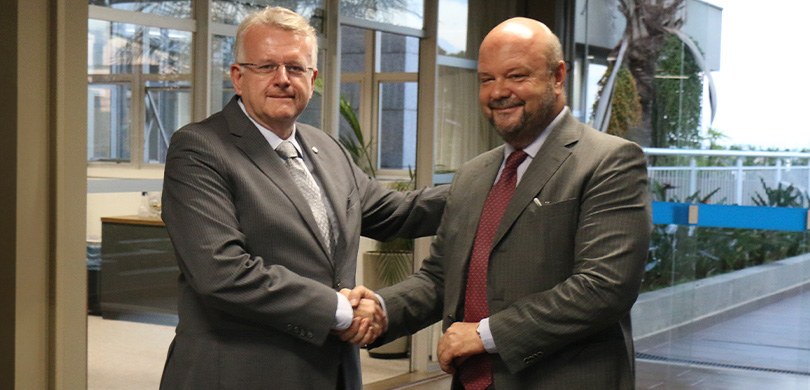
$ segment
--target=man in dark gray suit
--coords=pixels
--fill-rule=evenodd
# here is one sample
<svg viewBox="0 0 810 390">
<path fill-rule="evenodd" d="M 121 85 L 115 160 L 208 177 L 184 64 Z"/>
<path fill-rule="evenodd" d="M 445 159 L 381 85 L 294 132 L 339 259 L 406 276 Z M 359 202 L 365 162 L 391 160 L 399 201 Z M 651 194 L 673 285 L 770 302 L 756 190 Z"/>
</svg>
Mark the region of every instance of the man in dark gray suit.
<svg viewBox="0 0 810 390">
<path fill-rule="evenodd" d="M 638 295 L 651 229 L 645 156 L 636 144 L 597 131 L 577 121 L 565 106 L 564 84 L 567 73 L 559 40 L 544 24 L 524 17 L 507 20 L 492 30 L 481 43 L 478 70 L 480 89 L 479 98 L 483 111 L 506 144 L 476 157 L 456 172 L 444 216 L 431 252 L 418 273 L 400 284 L 378 291 L 388 311 L 389 329 L 377 342 L 395 339 L 441 320 L 445 331 L 437 346 L 441 368 L 454 375 L 453 388 L 514 390 L 535 389 L 632 389 L 634 385 L 634 355 L 629 312 Z M 374 297 L 358 287 L 351 296 Z"/>
<path fill-rule="evenodd" d="M 372 301 L 350 302 L 346 296 L 355 283 L 356 261 L 360 234 L 382 240 L 397 236 L 412 237 L 434 234 L 445 203 L 446 189 L 433 189 L 403 193 L 384 188 L 361 171 L 335 139 L 320 130 L 295 122 L 312 96 L 316 75 L 317 41 L 315 32 L 301 16 L 282 8 L 271 8 L 249 15 L 236 32 L 235 60 L 229 71 L 237 94 L 220 113 L 178 130 L 172 138 L 165 168 L 162 215 L 174 246 L 180 268 L 178 313 L 179 321 L 168 355 L 161 383 L 161 389 L 361 389 L 358 347 L 340 340 L 368 343 L 381 332 L 379 315 Z M 273 149 L 287 147 L 283 158 Z"/>
</svg>

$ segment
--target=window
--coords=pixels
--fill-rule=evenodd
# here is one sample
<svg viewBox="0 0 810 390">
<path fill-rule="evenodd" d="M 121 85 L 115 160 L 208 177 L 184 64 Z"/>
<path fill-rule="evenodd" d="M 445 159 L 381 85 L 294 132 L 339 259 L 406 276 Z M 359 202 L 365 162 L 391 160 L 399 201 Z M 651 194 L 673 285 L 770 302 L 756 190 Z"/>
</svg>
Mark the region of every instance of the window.
<svg viewBox="0 0 810 390">
<path fill-rule="evenodd" d="M 99 83 L 88 86 L 88 161 L 105 161 L 124 162 L 130 160 L 129 139 L 130 135 L 129 126 L 131 91 L 128 83 L 114 83 L 106 84 Z"/>
<path fill-rule="evenodd" d="M 106 0 L 89 0 L 89 5 L 94 6 L 107 7 L 120 10 L 139 12 L 163 16 L 167 16 L 177 18 L 191 18 L 191 0 L 174 0 L 170 1 L 160 0 L 153 1 L 145 0 L 130 0 L 126 1 Z"/>
<path fill-rule="evenodd" d="M 411 169 L 415 168 L 416 153 L 417 111 L 416 107 L 418 90 L 416 82 L 385 82 L 379 84 L 379 123 L 378 127 L 379 139 L 378 168 L 383 169 Z"/>
<path fill-rule="evenodd" d="M 375 171 L 383 170 L 382 174 L 399 176 L 406 175 L 408 170 L 415 168 L 416 160 L 417 109 L 418 93 L 418 70 L 419 38 L 345 26 L 342 35 L 342 98 L 350 103 L 358 118 L 366 142 L 372 142 Z M 341 121 L 340 137 L 352 137 L 350 128 L 345 119 Z"/>
<path fill-rule="evenodd" d="M 316 13 L 316 10 L 324 8 L 324 0 L 311 0 L 307 1 L 285 0 L 274 1 L 266 0 L 250 1 L 228 0 L 212 0 L 210 9 L 212 22 L 216 23 L 220 23 L 237 26 L 249 13 L 267 6 L 281 6 L 293 10 L 309 20 Z"/>
<path fill-rule="evenodd" d="M 340 0 L 340 12 L 342 16 L 353 17 L 370 21 L 417 29 L 423 29 L 423 18 L 424 0 L 378 0 L 373 2 L 369 2 L 364 0 Z"/>
<path fill-rule="evenodd" d="M 171 133 L 191 120 L 191 32 L 120 22 L 90 19 L 88 26 L 88 161 L 140 164 L 159 164 L 163 162 Z"/>
</svg>

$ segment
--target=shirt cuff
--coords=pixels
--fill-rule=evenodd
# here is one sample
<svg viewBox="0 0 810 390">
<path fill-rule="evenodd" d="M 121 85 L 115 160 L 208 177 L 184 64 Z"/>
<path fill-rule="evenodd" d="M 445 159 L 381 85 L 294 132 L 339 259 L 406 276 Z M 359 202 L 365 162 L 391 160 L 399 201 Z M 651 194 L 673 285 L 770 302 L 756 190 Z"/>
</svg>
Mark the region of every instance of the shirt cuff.
<svg viewBox="0 0 810 390">
<path fill-rule="evenodd" d="M 345 296 L 338 292 L 336 292 L 337 298 L 337 307 L 335 317 L 336 319 L 334 329 L 339 331 L 347 329 L 351 326 L 354 312 L 350 302 Z"/>
<path fill-rule="evenodd" d="M 482 341 L 485 349 L 488 353 L 493 354 L 497 354 L 497 349 L 490 329 L 489 322 L 489 318 L 483 318 L 479 323 L 477 330 Z"/>
<path fill-rule="evenodd" d="M 374 295 L 375 295 L 381 306 L 386 319 L 388 318 L 387 310 L 384 299 L 379 294 L 375 293 Z"/>
</svg>

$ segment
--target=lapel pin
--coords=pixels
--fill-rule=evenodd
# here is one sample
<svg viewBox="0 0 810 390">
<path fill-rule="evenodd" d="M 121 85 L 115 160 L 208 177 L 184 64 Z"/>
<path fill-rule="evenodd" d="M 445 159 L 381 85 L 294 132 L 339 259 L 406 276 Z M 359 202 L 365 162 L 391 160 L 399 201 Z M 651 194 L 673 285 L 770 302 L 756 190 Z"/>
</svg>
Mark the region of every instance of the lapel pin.
<svg viewBox="0 0 810 390">
<path fill-rule="evenodd" d="M 311 149 L 315 154 L 319 153 L 319 151 L 317 147 L 316 146 L 312 146 Z"/>
</svg>

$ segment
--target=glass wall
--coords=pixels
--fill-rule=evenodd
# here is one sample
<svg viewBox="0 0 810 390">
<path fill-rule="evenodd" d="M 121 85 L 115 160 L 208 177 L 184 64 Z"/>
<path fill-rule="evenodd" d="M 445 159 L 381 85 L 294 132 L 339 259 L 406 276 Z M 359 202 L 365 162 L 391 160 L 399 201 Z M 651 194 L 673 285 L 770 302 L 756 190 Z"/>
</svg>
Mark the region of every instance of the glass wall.
<svg viewBox="0 0 810 390">
<path fill-rule="evenodd" d="M 661 4 L 625 16 L 614 2 L 577 1 L 571 106 L 575 116 L 605 131 L 634 141 L 647 148 L 654 226 L 641 293 L 632 311 L 637 357 L 637 388 L 807 388 L 810 356 L 806 351 L 810 321 L 806 314 L 810 300 L 810 236 L 806 225 L 810 196 L 810 154 L 795 150 L 810 151 L 810 144 L 786 144 L 781 150 L 729 143 L 722 132 L 737 133 L 744 122 L 732 127 L 713 121 L 715 109 L 754 120 L 756 113 L 735 108 L 734 85 L 715 85 L 714 81 L 737 66 L 740 62 L 720 62 L 721 50 L 734 51 L 738 34 L 721 36 L 719 26 L 734 23 L 740 9 L 749 8 L 738 1 L 728 5 L 730 13 L 708 2 L 683 1 L 681 7 L 665 10 Z M 641 21 L 669 26 L 661 31 L 626 33 Z M 779 42 L 785 36 L 769 33 L 768 42 Z M 612 102 L 606 103 L 606 91 L 612 91 Z"/>
</svg>

